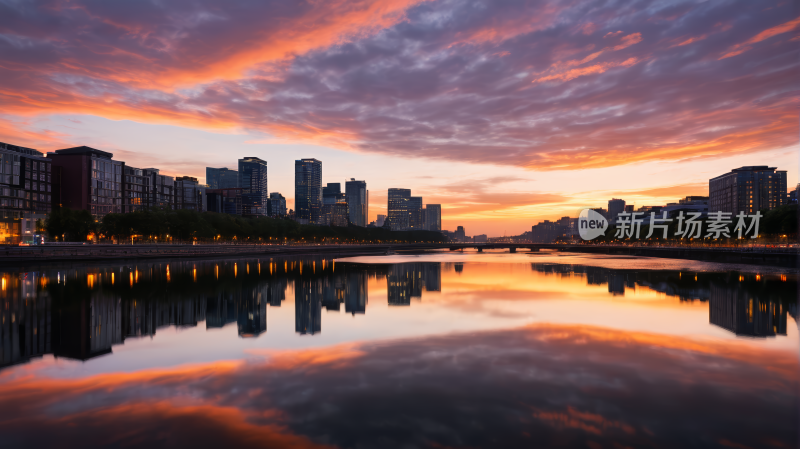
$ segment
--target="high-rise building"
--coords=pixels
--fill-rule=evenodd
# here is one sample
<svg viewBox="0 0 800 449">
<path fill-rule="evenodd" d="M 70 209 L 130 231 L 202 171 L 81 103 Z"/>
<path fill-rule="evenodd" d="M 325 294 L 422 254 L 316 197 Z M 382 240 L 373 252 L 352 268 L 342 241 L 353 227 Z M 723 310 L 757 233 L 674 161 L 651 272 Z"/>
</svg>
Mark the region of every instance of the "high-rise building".
<svg viewBox="0 0 800 449">
<path fill-rule="evenodd" d="M 619 214 L 625 211 L 626 202 L 621 199 L 612 199 L 608 201 L 608 216 L 609 220 L 614 221 L 616 220 Z"/>
<path fill-rule="evenodd" d="M 40 152 L 36 150 L 0 142 L 0 243 L 9 243 L 14 244 L 26 241 L 36 232 L 35 228 L 29 229 L 36 219 L 43 219 L 50 212 L 53 192 L 51 161 Z"/>
<path fill-rule="evenodd" d="M 207 189 L 205 193 L 206 211 L 211 212 L 222 213 L 234 215 L 242 215 L 242 188 L 229 188 L 227 189 Z"/>
<path fill-rule="evenodd" d="M 388 213 L 387 219 L 391 230 L 405 230 L 409 228 L 409 211 L 410 189 L 394 188 L 388 189 L 388 205 L 387 209 Z"/>
<path fill-rule="evenodd" d="M 368 211 L 368 192 L 365 181 L 358 181 L 351 177 L 351 181 L 346 181 L 345 193 L 349 211 L 349 220 L 351 224 L 363 227 L 367 225 Z"/>
<path fill-rule="evenodd" d="M 286 200 L 280 193 L 276 192 L 272 192 L 269 196 L 269 202 L 268 215 L 272 217 L 283 217 L 287 215 Z"/>
<path fill-rule="evenodd" d="M 410 197 L 408 202 L 409 224 L 409 229 L 419 230 L 423 229 L 424 220 L 423 211 L 423 197 Z"/>
<path fill-rule="evenodd" d="M 160 170 L 155 168 L 147 168 L 142 170 L 143 174 L 149 178 L 150 191 L 148 201 L 148 208 L 155 208 L 172 209 L 174 206 L 175 189 L 174 178 L 170 176 L 160 174 Z"/>
<path fill-rule="evenodd" d="M 295 219 L 302 224 L 319 224 L 322 205 L 321 178 L 321 161 L 311 158 L 295 160 Z"/>
<path fill-rule="evenodd" d="M 123 193 L 123 213 L 128 213 L 146 210 L 148 206 L 150 197 L 149 186 L 150 178 L 144 174 L 143 170 L 134 167 L 124 166 L 124 176 L 123 180 L 124 184 Z"/>
<path fill-rule="evenodd" d="M 465 242 L 466 240 L 465 230 L 463 226 L 458 226 L 455 232 L 455 237 L 457 242 Z"/>
<path fill-rule="evenodd" d="M 200 212 L 206 210 L 204 198 L 206 189 L 199 184 L 197 178 L 186 176 L 176 178 L 175 183 L 174 209 L 178 210 L 183 209 L 196 211 Z"/>
<path fill-rule="evenodd" d="M 247 157 L 238 160 L 239 174 L 239 187 L 242 188 L 242 211 L 243 215 L 265 215 L 269 198 L 268 193 L 267 162 L 257 157 Z"/>
<path fill-rule="evenodd" d="M 425 217 L 425 229 L 432 231 L 441 231 L 441 204 L 427 204 L 424 211 Z"/>
<path fill-rule="evenodd" d="M 385 225 L 386 221 L 386 215 L 380 214 L 378 214 L 377 217 L 375 224 L 378 227 L 382 227 Z"/>
<path fill-rule="evenodd" d="M 318 224 L 329 226 L 341 226 L 346 227 L 349 222 L 348 206 L 346 202 L 345 194 L 341 192 L 341 183 L 328 183 L 322 190 L 322 197 L 323 203 L 321 215 Z"/>
<path fill-rule="evenodd" d="M 122 179 L 124 168 L 124 162 L 112 159 L 114 154 L 83 146 L 54 151 L 56 152 L 47 154 L 59 178 L 58 187 L 53 203 L 72 209 L 88 211 L 98 218 L 108 213 L 122 213 L 123 184 Z"/>
<path fill-rule="evenodd" d="M 729 212 L 735 215 L 741 212 L 752 214 L 760 210 L 771 210 L 787 203 L 787 186 L 786 171 L 777 171 L 776 167 L 760 166 L 745 166 L 711 179 L 709 183 L 709 212 L 713 213 L 718 211 Z"/>
<path fill-rule="evenodd" d="M 210 189 L 215 189 L 236 188 L 240 187 L 239 182 L 239 172 L 235 170 L 231 170 L 227 168 L 218 168 L 206 167 L 206 183 Z"/>
</svg>

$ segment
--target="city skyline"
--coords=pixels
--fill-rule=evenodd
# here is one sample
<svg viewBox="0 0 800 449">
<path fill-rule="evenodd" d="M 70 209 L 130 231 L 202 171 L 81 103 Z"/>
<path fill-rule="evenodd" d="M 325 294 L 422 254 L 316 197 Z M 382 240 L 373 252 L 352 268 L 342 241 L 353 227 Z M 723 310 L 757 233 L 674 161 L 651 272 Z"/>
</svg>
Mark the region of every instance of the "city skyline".
<svg viewBox="0 0 800 449">
<path fill-rule="evenodd" d="M 630 205 L 664 204 L 691 195 L 708 196 L 708 180 L 732 168 L 767 164 L 785 170 L 790 188 L 798 183 L 797 116 L 790 94 L 797 65 L 795 32 L 800 24 L 789 2 L 671 3 L 654 4 L 634 2 L 625 11 L 598 5 L 579 8 L 551 2 L 530 5 L 479 3 L 467 10 L 444 2 L 379 2 L 329 3 L 313 8 L 300 2 L 278 13 L 267 5 L 228 11 L 225 16 L 201 9 L 190 13 L 209 20 L 177 22 L 191 12 L 181 5 L 146 5 L 132 14 L 119 5 L 85 6 L 57 12 L 32 5 L 10 7 L 9 14 L 18 18 L 5 29 L 2 97 L 5 111 L 0 118 L 0 140 L 46 152 L 84 145 L 111 153 L 131 167 L 159 167 L 163 176 L 191 176 L 205 182 L 205 167 L 236 168 L 237 159 L 252 155 L 270 163 L 269 191 L 282 193 L 294 205 L 292 163 L 302 156 L 325 161 L 324 183 L 363 179 L 370 187 L 367 223 L 386 213 L 388 188 L 401 186 L 443 208 L 442 228 L 451 230 L 461 225 L 476 234 L 517 235 L 542 220 L 576 215 L 581 208 L 602 206 L 610 198 L 624 198 Z"/>
</svg>

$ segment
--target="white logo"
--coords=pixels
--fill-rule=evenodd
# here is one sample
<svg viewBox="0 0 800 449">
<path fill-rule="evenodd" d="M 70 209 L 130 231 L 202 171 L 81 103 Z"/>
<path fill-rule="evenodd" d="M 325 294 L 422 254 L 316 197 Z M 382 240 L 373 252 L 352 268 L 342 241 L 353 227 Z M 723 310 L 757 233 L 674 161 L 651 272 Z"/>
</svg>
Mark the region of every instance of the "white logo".
<svg viewBox="0 0 800 449">
<path fill-rule="evenodd" d="M 585 209 L 581 211 L 578 220 L 579 233 L 582 239 L 587 240 L 591 240 L 605 234 L 608 227 L 608 222 L 604 216 L 593 210 L 589 209 Z"/>
</svg>

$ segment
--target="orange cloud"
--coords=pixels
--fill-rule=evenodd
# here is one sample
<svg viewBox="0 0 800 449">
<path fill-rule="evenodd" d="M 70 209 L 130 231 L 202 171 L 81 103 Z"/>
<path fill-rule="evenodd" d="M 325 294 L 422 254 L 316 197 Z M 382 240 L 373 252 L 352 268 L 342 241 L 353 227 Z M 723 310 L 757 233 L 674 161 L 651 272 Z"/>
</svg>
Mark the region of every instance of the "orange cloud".
<svg viewBox="0 0 800 449">
<path fill-rule="evenodd" d="M 751 49 L 751 45 L 765 40 L 780 34 L 786 33 L 792 31 L 800 25 L 800 17 L 799 17 L 792 20 L 765 30 L 759 33 L 755 36 L 740 44 L 737 44 L 729 48 L 727 52 L 719 58 L 720 60 L 739 55 Z"/>
</svg>

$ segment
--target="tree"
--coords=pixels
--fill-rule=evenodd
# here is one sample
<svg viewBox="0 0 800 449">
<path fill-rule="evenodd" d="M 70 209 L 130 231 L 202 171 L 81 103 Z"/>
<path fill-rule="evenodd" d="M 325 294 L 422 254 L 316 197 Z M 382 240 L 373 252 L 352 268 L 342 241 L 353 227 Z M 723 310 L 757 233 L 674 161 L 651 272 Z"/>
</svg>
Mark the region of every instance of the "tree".
<svg viewBox="0 0 800 449">
<path fill-rule="evenodd" d="M 51 238 L 65 241 L 84 242 L 89 234 L 97 231 L 97 224 L 91 214 L 85 210 L 75 210 L 62 207 L 51 212 L 45 221 L 44 226 L 48 234 Z"/>
</svg>

